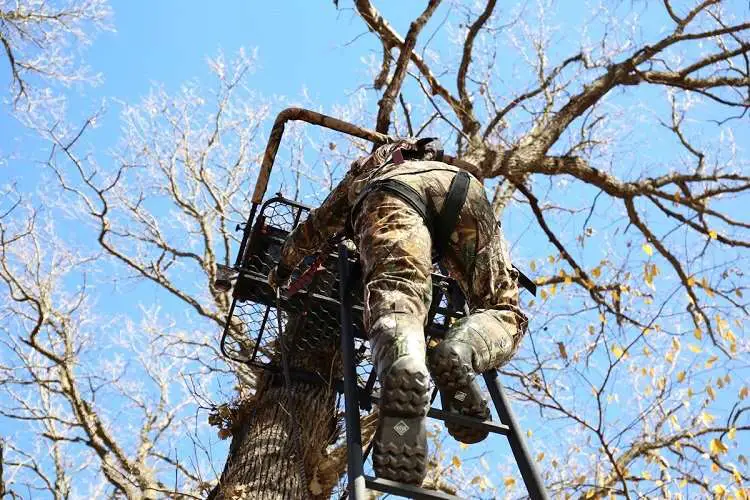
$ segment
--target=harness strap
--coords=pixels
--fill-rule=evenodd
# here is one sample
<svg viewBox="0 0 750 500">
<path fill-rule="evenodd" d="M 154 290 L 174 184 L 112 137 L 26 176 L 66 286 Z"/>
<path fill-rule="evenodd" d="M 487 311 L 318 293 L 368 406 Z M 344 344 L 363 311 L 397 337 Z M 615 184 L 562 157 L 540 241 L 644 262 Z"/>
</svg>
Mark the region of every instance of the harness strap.
<svg viewBox="0 0 750 500">
<path fill-rule="evenodd" d="M 435 251 L 433 262 L 438 262 L 442 257 L 449 244 L 449 240 L 457 224 L 460 212 L 466 200 L 471 176 L 465 170 L 459 170 L 452 180 L 440 214 L 436 217 L 434 213 L 428 206 L 422 195 L 409 185 L 396 179 L 387 179 L 376 181 L 365 188 L 357 197 L 347 220 L 346 231 L 350 236 L 354 234 L 353 223 L 365 198 L 370 194 L 376 191 L 386 191 L 398 197 L 412 207 L 424 220 L 433 239 L 433 247 Z M 513 264 L 514 269 L 518 272 L 518 283 L 535 296 L 537 286 Z"/>
<path fill-rule="evenodd" d="M 422 198 L 421 194 L 408 184 L 395 179 L 384 179 L 373 182 L 369 185 L 358 195 L 349 214 L 347 221 L 347 234 L 354 235 L 354 222 L 363 202 L 367 196 L 376 191 L 386 191 L 396 196 L 413 208 L 423 219 L 432 233 L 431 223 L 430 225 L 431 218 L 426 201 Z"/>
<path fill-rule="evenodd" d="M 457 224 L 460 212 L 464 205 L 466 200 L 470 179 L 468 172 L 460 170 L 452 179 L 448 192 L 444 201 L 442 209 L 433 232 L 434 237 L 433 242 L 433 246 L 436 251 L 436 255 L 435 260 L 440 260 L 448 247 L 450 238 Z"/>
</svg>

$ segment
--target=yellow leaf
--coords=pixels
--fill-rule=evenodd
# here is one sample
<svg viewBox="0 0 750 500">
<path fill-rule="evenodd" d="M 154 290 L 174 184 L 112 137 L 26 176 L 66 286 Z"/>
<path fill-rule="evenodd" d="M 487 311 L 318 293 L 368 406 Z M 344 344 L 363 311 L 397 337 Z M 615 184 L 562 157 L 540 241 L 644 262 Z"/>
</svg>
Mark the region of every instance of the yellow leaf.
<svg viewBox="0 0 750 500">
<path fill-rule="evenodd" d="M 468 448 L 468 444 L 461 442 L 459 442 L 459 447 L 462 449 L 466 449 Z"/>
<path fill-rule="evenodd" d="M 711 471 L 715 473 L 719 472 L 719 467 L 716 463 L 712 463 L 711 467 Z"/>
<path fill-rule="evenodd" d="M 681 346 L 680 340 L 677 337 L 673 337 L 672 340 L 672 348 L 676 350 L 680 350 Z"/>
<path fill-rule="evenodd" d="M 642 246 L 643 251 L 649 256 L 652 256 L 653 254 L 653 248 L 648 243 L 644 243 Z"/>
<path fill-rule="evenodd" d="M 542 300 L 546 300 L 548 296 L 548 293 L 544 290 L 542 289 L 540 293 Z"/>
<path fill-rule="evenodd" d="M 736 337 L 733 332 L 732 330 L 726 330 L 722 335 L 722 337 L 729 341 L 731 343 L 736 342 Z"/>
<path fill-rule="evenodd" d="M 685 479 L 682 479 L 678 485 L 679 488 L 685 488 L 687 485 L 688 481 Z"/>
<path fill-rule="evenodd" d="M 646 480 L 650 480 L 651 478 L 651 476 L 649 472 L 647 471 L 643 471 L 642 474 L 642 478 Z"/>
<path fill-rule="evenodd" d="M 567 286 L 568 285 L 572 284 L 572 277 L 568 275 L 567 274 L 564 278 L 564 282 Z"/>
<path fill-rule="evenodd" d="M 535 272 L 537 267 L 536 264 L 535 260 L 531 260 L 530 265 L 530 270 L 533 272 Z"/>
<path fill-rule="evenodd" d="M 716 231 L 714 230 L 710 230 L 709 233 L 709 237 L 712 239 L 716 239 L 717 237 L 718 236 Z"/>
<path fill-rule="evenodd" d="M 719 484 L 718 484 L 713 487 L 713 491 L 715 495 L 720 496 L 720 497 L 726 495 L 726 489 L 723 485 Z"/>
<path fill-rule="evenodd" d="M 705 364 L 705 368 L 707 369 L 711 368 L 714 363 L 719 359 L 718 356 L 712 356 L 707 360 Z"/>
<path fill-rule="evenodd" d="M 596 268 L 592 269 L 591 273 L 594 278 L 596 278 L 600 277 L 601 273 L 601 269 L 598 265 Z"/>
<path fill-rule="evenodd" d="M 743 479 L 741 475 L 737 469 L 734 465 L 732 465 L 733 473 L 733 477 L 736 483 L 740 485 L 742 484 L 742 479 Z"/>
<path fill-rule="evenodd" d="M 555 260 L 555 256 L 551 255 L 548 257 L 548 261 L 550 264 L 554 264 Z"/>
<path fill-rule="evenodd" d="M 720 455 L 728 452 L 728 447 L 722 443 L 719 439 L 715 438 L 711 440 L 709 448 L 712 455 Z"/>
<path fill-rule="evenodd" d="M 662 391 L 666 388 L 666 378 L 664 377 L 659 377 L 656 384 L 659 390 Z"/>
<path fill-rule="evenodd" d="M 515 485 L 516 481 L 512 476 L 508 476 L 504 478 L 504 481 L 503 481 L 506 488 L 511 488 Z"/>
<path fill-rule="evenodd" d="M 701 340 L 702 338 L 702 331 L 698 328 L 697 327 L 694 331 L 694 336 L 697 340 Z"/>
<path fill-rule="evenodd" d="M 530 429 L 528 430 L 527 431 L 527 437 L 531 438 L 533 434 L 532 430 Z"/>
<path fill-rule="evenodd" d="M 702 352 L 701 348 L 700 347 L 693 344 L 688 344 L 688 349 L 696 354 Z"/>
<path fill-rule="evenodd" d="M 706 388 L 707 395 L 709 396 L 711 400 L 715 400 L 716 399 L 716 395 L 715 391 L 711 385 L 707 385 Z"/>
<path fill-rule="evenodd" d="M 621 347 L 617 345 L 613 345 L 611 349 L 612 353 L 614 354 L 617 359 L 619 359 L 624 355 L 624 351 Z"/>
<path fill-rule="evenodd" d="M 702 412 L 700 416 L 700 418 L 705 425 L 711 425 L 715 418 L 714 416 L 706 412 Z"/>
<path fill-rule="evenodd" d="M 739 398 L 740 400 L 744 400 L 749 394 L 750 393 L 750 389 L 746 386 L 743 386 L 739 392 Z"/>
<path fill-rule="evenodd" d="M 687 281 L 688 286 L 692 286 L 691 287 L 695 285 L 695 279 L 693 277 L 689 277 Z"/>
<path fill-rule="evenodd" d="M 681 383 L 682 382 L 685 380 L 686 375 L 685 371 L 681 371 L 679 372 L 678 372 L 676 377 L 677 381 Z"/>
<path fill-rule="evenodd" d="M 729 439 L 734 440 L 736 436 L 736 429 L 737 428 L 733 427 L 729 430 L 727 435 Z"/>
<path fill-rule="evenodd" d="M 540 452 L 536 457 L 536 461 L 539 462 L 541 462 L 544 458 L 545 456 L 544 452 Z"/>
<path fill-rule="evenodd" d="M 681 428 L 679 424 L 678 420 L 675 414 L 672 414 L 670 417 L 670 422 L 674 430 L 678 430 L 678 432 Z"/>
<path fill-rule="evenodd" d="M 460 468 L 462 464 L 462 463 L 459 457 L 455 455 L 454 455 L 452 459 L 452 465 L 456 467 L 456 468 Z"/>
</svg>

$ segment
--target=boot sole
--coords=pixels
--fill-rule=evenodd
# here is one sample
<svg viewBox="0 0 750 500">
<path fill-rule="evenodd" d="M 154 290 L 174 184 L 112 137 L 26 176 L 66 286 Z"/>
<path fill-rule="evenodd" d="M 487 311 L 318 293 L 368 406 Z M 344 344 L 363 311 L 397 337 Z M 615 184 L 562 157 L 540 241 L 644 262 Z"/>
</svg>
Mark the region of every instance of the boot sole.
<svg viewBox="0 0 750 500">
<path fill-rule="evenodd" d="M 430 362 L 432 373 L 440 390 L 444 409 L 454 410 L 465 416 L 476 418 L 482 421 L 488 420 L 491 416 L 487 401 L 482 394 L 479 386 L 475 380 L 475 374 L 471 364 L 463 361 L 458 353 L 450 348 L 442 350 L 438 347 L 431 355 Z M 488 436 L 489 432 L 485 430 L 473 428 L 454 423 L 446 422 L 446 426 L 450 435 L 460 442 L 467 444 L 472 444 L 480 442 Z"/>
<path fill-rule="evenodd" d="M 404 483 L 420 485 L 425 477 L 427 460 L 427 442 L 425 424 L 429 394 L 429 376 L 425 368 L 409 358 L 401 358 L 396 361 L 382 381 L 379 406 L 380 414 L 373 447 L 373 467 L 378 477 Z"/>
</svg>

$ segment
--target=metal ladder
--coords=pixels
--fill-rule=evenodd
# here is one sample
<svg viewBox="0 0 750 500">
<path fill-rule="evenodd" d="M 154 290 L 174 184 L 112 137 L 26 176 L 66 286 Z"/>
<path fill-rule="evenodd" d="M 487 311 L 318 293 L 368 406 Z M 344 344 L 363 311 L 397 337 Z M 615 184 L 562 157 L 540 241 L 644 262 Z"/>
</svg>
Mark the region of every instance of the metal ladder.
<svg viewBox="0 0 750 500">
<path fill-rule="evenodd" d="M 351 500 L 361 500 L 366 498 L 366 489 L 395 494 L 413 499 L 455 499 L 460 498 L 446 493 L 365 475 L 364 464 L 370 448 L 363 452 L 359 415 L 360 408 L 368 409 L 378 398 L 361 389 L 357 382 L 352 294 L 355 279 L 347 248 L 341 244 L 338 249 L 339 293 L 341 308 L 341 346 L 343 366 L 343 386 L 345 402 L 345 425 L 347 448 L 348 495 Z M 481 429 L 506 436 L 530 498 L 534 500 L 547 500 L 547 496 L 541 480 L 500 383 L 495 369 L 484 372 L 483 376 L 500 421 L 496 423 L 488 420 L 483 422 L 473 418 L 431 407 L 428 412 L 428 417 Z M 437 392 L 432 397 L 433 402 Z"/>
</svg>

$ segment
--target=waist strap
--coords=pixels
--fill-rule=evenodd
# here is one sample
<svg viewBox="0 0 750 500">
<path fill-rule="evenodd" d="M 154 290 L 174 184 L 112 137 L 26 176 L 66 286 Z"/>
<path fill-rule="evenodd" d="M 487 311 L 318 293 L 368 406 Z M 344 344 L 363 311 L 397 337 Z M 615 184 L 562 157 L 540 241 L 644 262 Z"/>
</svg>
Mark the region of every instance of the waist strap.
<svg viewBox="0 0 750 500">
<path fill-rule="evenodd" d="M 466 171 L 461 170 L 454 176 L 439 216 L 435 216 L 434 211 L 430 209 L 426 201 L 419 192 L 409 185 L 396 179 L 385 179 L 374 182 L 366 187 L 358 196 L 355 201 L 347 222 L 347 230 L 353 235 L 353 224 L 365 198 L 376 191 L 384 191 L 394 195 L 406 203 L 422 217 L 431 235 L 434 252 L 434 261 L 440 260 L 448 246 L 450 236 L 453 232 L 457 224 L 460 212 L 466 200 L 470 178 Z"/>
</svg>

